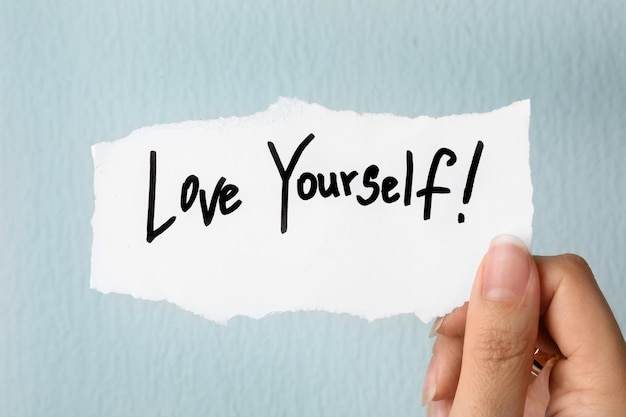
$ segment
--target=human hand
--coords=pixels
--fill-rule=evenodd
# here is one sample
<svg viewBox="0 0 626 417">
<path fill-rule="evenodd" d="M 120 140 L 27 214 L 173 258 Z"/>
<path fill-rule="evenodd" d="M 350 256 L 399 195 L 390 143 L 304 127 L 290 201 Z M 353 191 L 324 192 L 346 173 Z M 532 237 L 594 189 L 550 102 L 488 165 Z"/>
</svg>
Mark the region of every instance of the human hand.
<svg viewBox="0 0 626 417">
<path fill-rule="evenodd" d="M 428 416 L 502 416 L 513 417 L 562 416 L 626 416 L 626 344 L 617 323 L 590 270 L 583 259 L 575 255 L 563 255 L 551 257 L 531 257 L 521 240 L 510 236 L 501 236 L 494 239 L 477 272 L 469 303 L 434 323 L 432 333 L 437 335 L 430 364 L 424 381 L 423 402 L 429 405 Z M 537 347 L 549 354 L 560 354 L 562 359 L 550 361 L 531 384 L 533 353 Z"/>
</svg>

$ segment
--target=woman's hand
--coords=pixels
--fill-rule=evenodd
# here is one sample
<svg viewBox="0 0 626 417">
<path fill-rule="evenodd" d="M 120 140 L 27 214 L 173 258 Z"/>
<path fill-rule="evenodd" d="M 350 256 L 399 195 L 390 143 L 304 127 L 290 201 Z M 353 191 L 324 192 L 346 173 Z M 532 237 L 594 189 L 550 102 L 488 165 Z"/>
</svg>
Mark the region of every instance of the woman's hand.
<svg viewBox="0 0 626 417">
<path fill-rule="evenodd" d="M 477 272 L 469 303 L 434 323 L 433 332 L 437 337 L 424 385 L 423 402 L 429 405 L 428 416 L 505 416 L 509 417 L 564 416 L 626 416 L 626 344 L 619 327 L 587 264 L 579 256 L 532 257 L 520 239 L 510 236 L 500 236 L 494 239 Z M 531 385 L 531 372 L 535 348 L 561 358 L 550 361 Z"/>
</svg>

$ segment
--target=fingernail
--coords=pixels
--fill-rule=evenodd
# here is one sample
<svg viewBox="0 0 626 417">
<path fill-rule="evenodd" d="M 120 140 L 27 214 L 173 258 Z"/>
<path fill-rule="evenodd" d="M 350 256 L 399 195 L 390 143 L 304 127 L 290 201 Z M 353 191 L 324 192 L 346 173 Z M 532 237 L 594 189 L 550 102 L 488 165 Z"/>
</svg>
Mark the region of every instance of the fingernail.
<svg viewBox="0 0 626 417">
<path fill-rule="evenodd" d="M 500 235 L 492 240 L 489 249 L 486 259 L 483 271 L 484 274 L 483 279 L 482 294 L 485 299 L 496 301 L 513 301 L 520 300 L 525 294 L 530 275 L 529 254 L 528 250 L 522 240 L 514 236 L 508 235 Z"/>
<path fill-rule="evenodd" d="M 431 338 L 438 334 L 437 333 L 437 332 L 443 322 L 444 318 L 445 317 L 439 317 L 434 321 L 429 333 L 428 337 Z"/>
<path fill-rule="evenodd" d="M 422 407 L 432 401 L 436 393 L 436 360 L 433 355 L 430 362 L 425 376 L 422 394 Z"/>
</svg>

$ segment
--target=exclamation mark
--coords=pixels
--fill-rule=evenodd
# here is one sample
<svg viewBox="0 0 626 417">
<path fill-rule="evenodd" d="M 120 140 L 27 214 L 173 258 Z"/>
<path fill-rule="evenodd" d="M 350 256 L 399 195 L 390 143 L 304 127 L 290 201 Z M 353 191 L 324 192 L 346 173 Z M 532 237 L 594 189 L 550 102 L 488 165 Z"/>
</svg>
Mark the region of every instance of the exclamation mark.
<svg viewBox="0 0 626 417">
<path fill-rule="evenodd" d="M 468 174 L 463 196 L 463 204 L 468 204 L 471 198 L 475 178 L 478 166 L 481 156 L 484 145 L 482 141 L 478 141 L 475 150 Z M 465 217 L 463 213 L 458 213 L 458 223 L 464 223 Z"/>
</svg>

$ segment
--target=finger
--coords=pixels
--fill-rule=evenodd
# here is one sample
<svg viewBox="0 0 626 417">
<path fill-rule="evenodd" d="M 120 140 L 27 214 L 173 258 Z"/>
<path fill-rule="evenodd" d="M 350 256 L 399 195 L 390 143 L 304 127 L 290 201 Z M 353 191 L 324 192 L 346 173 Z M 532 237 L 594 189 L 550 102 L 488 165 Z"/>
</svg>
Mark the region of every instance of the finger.
<svg viewBox="0 0 626 417">
<path fill-rule="evenodd" d="M 424 381 L 422 396 L 422 406 L 432 401 L 436 401 L 453 398 L 457 387 L 461 366 L 463 342 L 461 338 L 454 338 L 441 335 L 437 337 L 433 349 L 433 356 L 429 365 Z"/>
<path fill-rule="evenodd" d="M 566 358 L 575 354 L 589 357 L 596 355 L 597 340 L 601 340 L 608 345 L 623 346 L 624 340 L 618 325 L 607 302 L 600 290 L 590 269 L 583 259 L 575 255 L 562 255 L 553 257 L 536 257 L 537 268 L 541 277 L 541 307 L 544 312 L 544 320 L 550 334 L 557 343 Z"/>
<path fill-rule="evenodd" d="M 463 306 L 456 308 L 451 312 L 445 316 L 439 318 L 434 322 L 431 330 L 429 336 L 432 337 L 438 334 L 455 337 L 463 337 L 465 333 L 465 324 L 466 320 L 468 303 L 466 302 Z"/>
<path fill-rule="evenodd" d="M 540 349 L 545 354 L 552 357 L 559 358 L 563 356 L 560 351 L 556 343 L 552 338 L 547 329 L 545 325 L 543 316 L 541 316 L 539 322 L 537 339 L 535 343 L 535 347 Z"/>
<path fill-rule="evenodd" d="M 555 361 L 554 359 L 547 362 L 543 369 L 528 388 L 527 397 L 524 410 L 524 417 L 541 417 L 545 416 L 546 410 L 550 399 L 549 382 L 550 374 Z"/>
<path fill-rule="evenodd" d="M 451 412 L 451 416 L 482 415 L 493 415 L 522 416 L 527 391 L 530 380 L 530 371 L 539 318 L 539 281 L 535 264 L 521 240 L 510 236 L 499 236 L 493 240 L 474 281 L 468 309 L 460 378 Z"/>
<path fill-rule="evenodd" d="M 563 400 L 567 398 L 566 393 L 576 393 L 577 400 L 584 402 L 590 400 L 586 396 L 592 395 L 596 399 L 601 398 L 605 412 L 612 407 L 618 410 L 626 410 L 626 398 L 623 394 L 626 390 L 626 345 L 618 325 L 587 264 L 583 259 L 575 255 L 562 255 L 554 257 L 536 257 L 537 267 L 541 277 L 541 304 L 547 329 L 565 358 L 556 362 L 553 371 L 551 390 L 553 399 L 549 407 L 550 413 L 565 406 Z"/>
<path fill-rule="evenodd" d="M 445 364 L 438 367 L 436 381 L 437 391 L 431 400 L 439 400 L 454 397 L 459 378 L 462 354 L 462 337 L 465 333 L 465 323 L 467 312 L 467 302 L 463 307 L 459 307 L 449 314 L 440 318 L 443 323 L 439 326 L 433 326 L 433 330 L 442 329 L 436 332 L 437 338 L 433 347 L 433 353 L 438 356 L 438 362 Z M 543 367 L 542 378 L 536 378 L 529 388 L 529 395 L 536 401 L 540 396 L 536 387 L 545 385 L 547 391 L 547 379 L 543 385 L 541 381 L 550 373 L 546 371 L 548 358 L 559 358 L 563 357 L 558 347 L 549 334 L 541 317 L 539 323 L 538 334 L 534 346 L 540 350 L 540 356 L 534 357 Z M 545 400 L 545 404 L 541 403 L 533 409 L 539 409 L 543 406 L 544 411 L 548 401 Z"/>
</svg>

